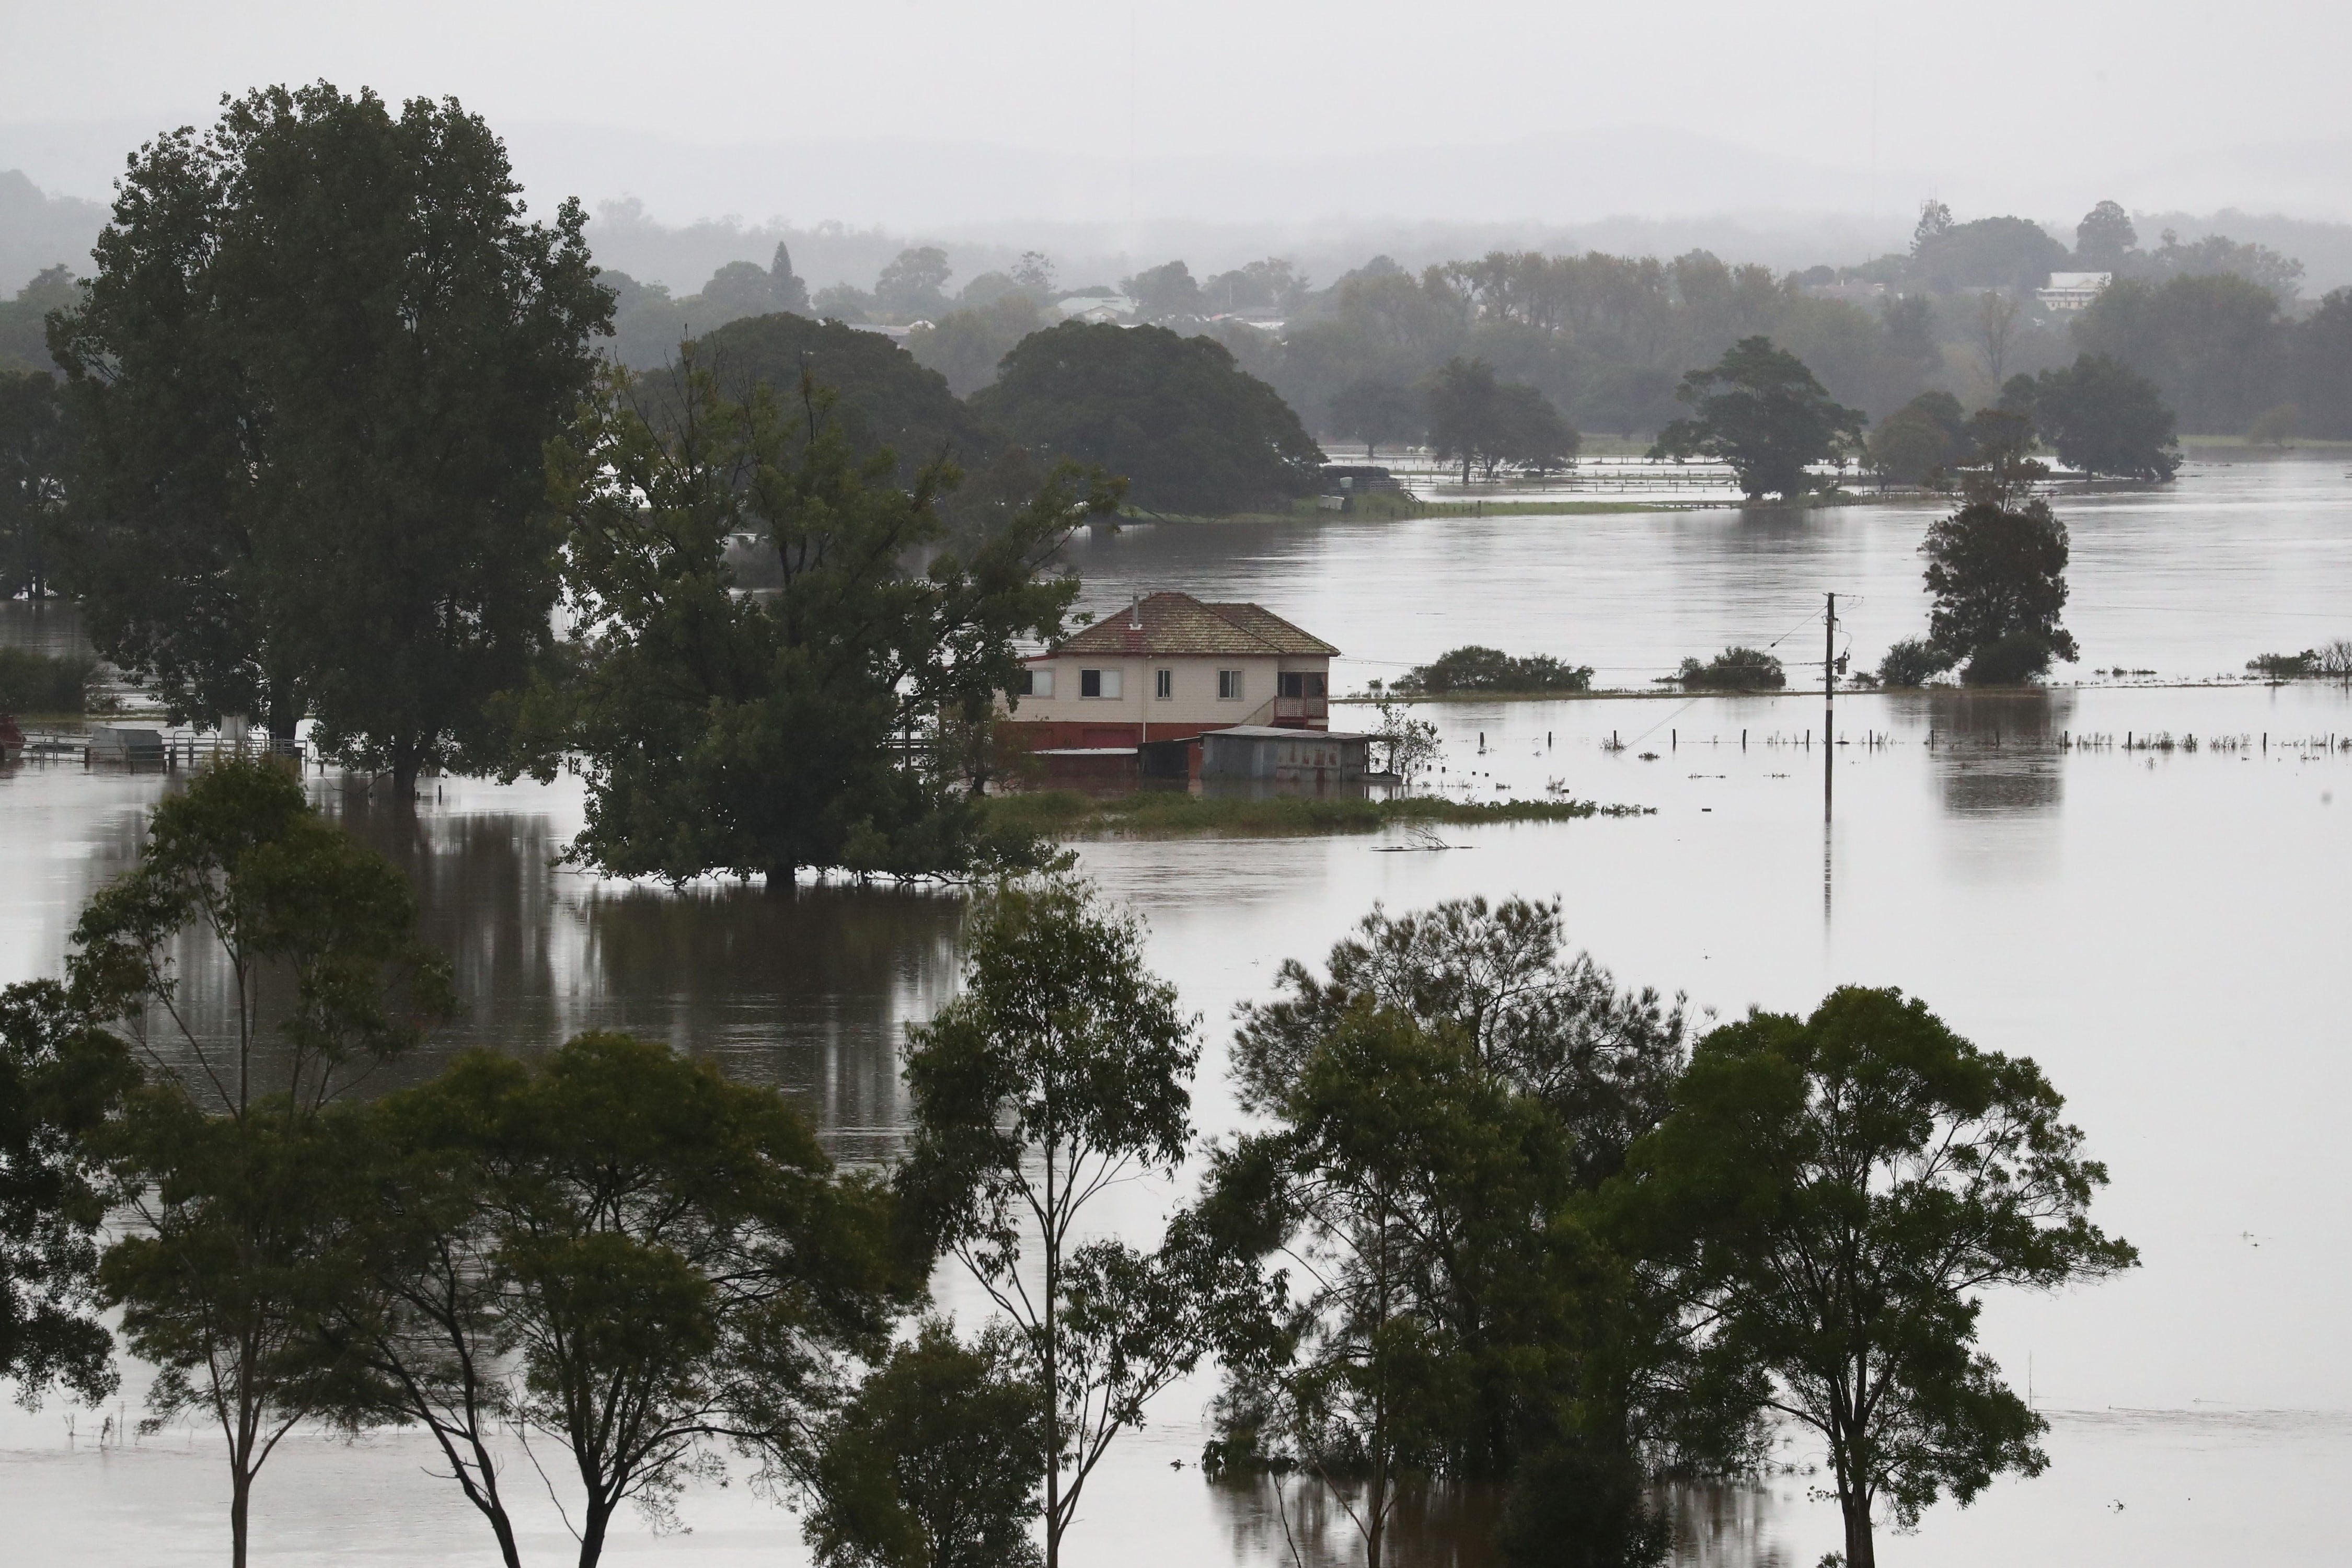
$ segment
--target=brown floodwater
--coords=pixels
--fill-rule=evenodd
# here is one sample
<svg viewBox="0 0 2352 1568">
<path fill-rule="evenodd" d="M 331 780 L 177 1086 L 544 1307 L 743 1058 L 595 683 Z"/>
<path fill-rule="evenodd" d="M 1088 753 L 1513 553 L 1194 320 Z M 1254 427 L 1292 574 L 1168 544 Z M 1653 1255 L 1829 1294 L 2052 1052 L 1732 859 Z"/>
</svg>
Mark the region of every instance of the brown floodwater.
<svg viewBox="0 0 2352 1568">
<path fill-rule="evenodd" d="M 2339 1129 L 2352 1084 L 2341 963 L 2352 937 L 2351 700 L 2340 686 L 2136 685 L 2128 679 L 2039 693 L 1841 697 L 1838 747 L 1824 747 L 1819 695 L 1444 705 L 1445 789 L 1486 798 L 1546 790 L 1655 807 L 1651 816 L 1444 830 L 1440 851 L 1381 837 L 1088 843 L 1085 868 L 1149 919 L 1152 957 L 1202 1019 L 1198 1121 L 1212 1135 L 1236 1124 L 1222 1067 L 1234 1005 L 1262 994 L 1283 957 L 1315 957 L 1375 903 L 1406 909 L 1472 893 L 1562 897 L 1572 938 L 1628 983 L 1686 991 L 1705 1009 L 1802 1008 L 1840 982 L 1902 984 L 1980 1044 L 2039 1059 L 2115 1177 L 2098 1217 L 2141 1246 L 2145 1268 L 2095 1290 L 1992 1300 L 1985 1344 L 2052 1419 L 2052 1467 L 1882 1544 L 1888 1563 L 2332 1561 L 2346 1530 L 2301 1500 L 2352 1461 L 2352 1368 L 2336 1325 L 2352 1280 L 2352 1147 Z M 449 781 L 412 814 L 314 774 L 321 804 L 409 869 L 468 1010 L 406 1073 L 469 1045 L 536 1054 L 583 1026 L 632 1028 L 789 1089 L 846 1159 L 887 1159 L 904 1130 L 898 1043 L 952 989 L 960 902 L 950 891 L 822 888 L 786 900 L 717 882 L 674 891 L 604 881 L 551 863 L 581 819 L 577 788 Z M 1866 506 L 1788 518 L 1713 514 L 1133 531 L 1074 547 L 1097 605 L 1161 585 L 1262 601 L 1347 648 L 1355 682 L 1468 640 L 1610 667 L 1629 685 L 1691 653 L 1785 635 L 1784 656 L 1819 658 L 1813 595 L 1835 587 L 1853 616 L 1858 663 L 1918 626 L 1916 506 Z M 2074 499 L 2074 626 L 2089 664 L 2191 679 L 2230 672 L 2252 654 L 2352 634 L 2352 486 L 2340 463 L 2291 459 L 2190 469 L 2177 487 Z M 0 1416 L 0 1505 L 26 1537 L 25 1559 L 194 1563 L 219 1552 L 219 1465 L 202 1432 L 99 1448 L 100 1415 Z M 1327 1499 L 1200 1477 L 1205 1377 L 1171 1393 L 1090 1484 L 1073 1564 L 1347 1563 L 1350 1531 Z M 482 1530 L 411 1435 L 298 1438 L 265 1472 L 257 1500 L 257 1562 L 456 1563 L 484 1556 Z M 55 971 L 79 901 L 129 862 L 163 779 L 35 765 L 0 774 L 0 981 Z M 1810 1568 L 1837 1538 L 1801 1440 L 1767 1483 L 1676 1493 L 1681 1563 Z M 736 1486 L 689 1492 L 684 1537 L 629 1530 L 615 1558 L 745 1563 L 802 1561 L 794 1520 Z M 1481 1564 L 1487 1496 L 1441 1491 L 1415 1501 L 1404 1532 L 1410 1562 Z M 1146 1238 L 1183 1183 L 1121 1187 L 1099 1223 Z M 534 1558 L 569 1544 L 545 1508 L 528 1521 Z M 971 1321 L 971 1291 L 943 1273 L 942 1302 Z"/>
</svg>

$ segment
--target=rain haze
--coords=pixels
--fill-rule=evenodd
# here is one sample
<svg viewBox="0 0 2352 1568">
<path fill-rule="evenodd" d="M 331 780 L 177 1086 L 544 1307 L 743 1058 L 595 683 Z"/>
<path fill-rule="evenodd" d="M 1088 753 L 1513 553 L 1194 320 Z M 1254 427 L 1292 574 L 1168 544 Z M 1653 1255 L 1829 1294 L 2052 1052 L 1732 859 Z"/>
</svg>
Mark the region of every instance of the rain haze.
<svg viewBox="0 0 2352 1568">
<path fill-rule="evenodd" d="M 812 1568 L 1768 1568 L 2346 1561 L 2352 1531 L 2319 1502 L 2352 1459 L 2346 952 L 2352 934 L 2352 6 L 2168 5 L 1089 5 L 87 4 L 12 6 L 0 62 L 0 1504 L 25 1562 L 807 1564 Z"/>
</svg>

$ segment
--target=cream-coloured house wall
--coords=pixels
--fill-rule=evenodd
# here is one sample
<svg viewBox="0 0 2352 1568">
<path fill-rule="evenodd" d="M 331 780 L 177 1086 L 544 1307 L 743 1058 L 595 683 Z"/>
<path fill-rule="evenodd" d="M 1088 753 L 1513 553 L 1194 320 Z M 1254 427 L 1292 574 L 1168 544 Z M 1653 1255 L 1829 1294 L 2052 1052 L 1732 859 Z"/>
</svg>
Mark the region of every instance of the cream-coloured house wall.
<svg viewBox="0 0 2352 1568">
<path fill-rule="evenodd" d="M 1026 661 L 1030 668 L 1054 671 L 1054 697 L 1023 696 L 1012 716 L 1024 721 L 1146 721 L 1153 723 L 1241 723 L 1276 695 L 1278 673 L 1296 671 L 1328 675 L 1328 657 L 1258 658 L 1227 656 L 1111 659 L 1099 657 L 1066 656 Z M 1121 677 L 1121 696 L 1116 700 L 1080 698 L 1082 670 L 1118 668 Z M 1232 668 L 1243 670 L 1243 696 L 1238 701 L 1218 699 L 1218 671 Z M 1155 697 L 1154 671 L 1164 668 L 1172 672 L 1172 697 L 1164 700 Z"/>
</svg>

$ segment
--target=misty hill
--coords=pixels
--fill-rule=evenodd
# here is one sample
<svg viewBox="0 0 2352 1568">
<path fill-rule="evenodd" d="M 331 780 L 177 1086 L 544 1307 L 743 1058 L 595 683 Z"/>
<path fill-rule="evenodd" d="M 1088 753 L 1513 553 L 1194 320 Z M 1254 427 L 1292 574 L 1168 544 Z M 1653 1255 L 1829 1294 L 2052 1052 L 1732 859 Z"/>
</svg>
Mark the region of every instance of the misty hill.
<svg viewBox="0 0 2352 1568">
<path fill-rule="evenodd" d="M 23 171 L 0 169 L 0 297 L 14 294 L 43 269 L 63 263 L 79 275 L 90 269 L 89 253 L 109 212 L 105 204 L 65 195 L 47 195 Z"/>
</svg>

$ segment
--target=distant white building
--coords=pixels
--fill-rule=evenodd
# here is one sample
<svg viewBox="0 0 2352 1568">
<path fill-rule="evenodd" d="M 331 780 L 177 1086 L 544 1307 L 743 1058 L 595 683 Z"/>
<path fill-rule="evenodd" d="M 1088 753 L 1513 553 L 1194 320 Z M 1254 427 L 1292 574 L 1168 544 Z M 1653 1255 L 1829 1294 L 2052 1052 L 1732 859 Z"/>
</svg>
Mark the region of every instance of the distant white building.
<svg viewBox="0 0 2352 1568">
<path fill-rule="evenodd" d="M 2053 272 L 2048 286 L 2037 290 L 2037 297 L 2044 308 L 2057 311 L 2074 311 L 2086 308 L 2111 280 L 2112 273 L 2103 272 Z"/>
<path fill-rule="evenodd" d="M 1133 315 L 1135 309 L 1134 301 L 1123 294 L 1106 295 L 1076 295 L 1064 299 L 1052 307 L 1063 320 L 1077 320 L 1091 322 L 1120 322 Z"/>
</svg>

